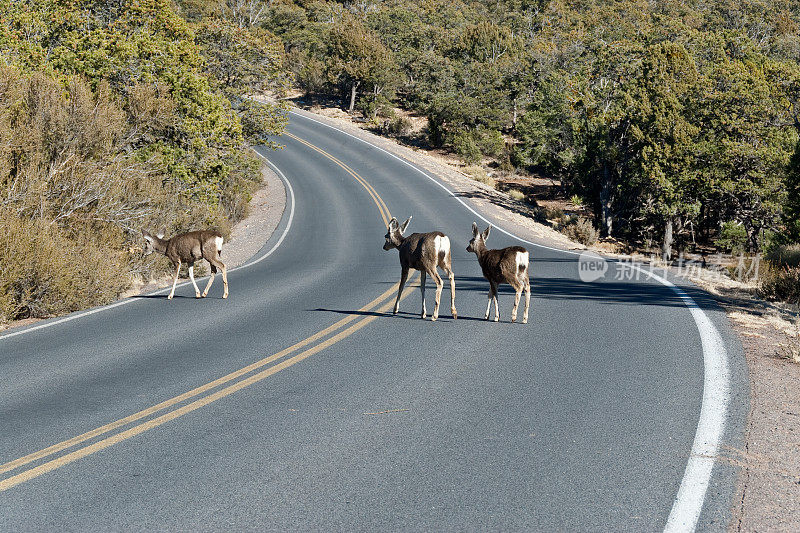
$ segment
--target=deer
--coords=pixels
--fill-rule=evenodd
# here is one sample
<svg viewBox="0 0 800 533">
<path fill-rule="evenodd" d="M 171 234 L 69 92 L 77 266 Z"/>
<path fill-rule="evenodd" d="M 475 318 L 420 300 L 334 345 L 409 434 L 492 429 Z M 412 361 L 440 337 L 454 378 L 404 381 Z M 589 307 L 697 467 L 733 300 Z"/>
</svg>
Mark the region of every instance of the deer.
<svg viewBox="0 0 800 533">
<path fill-rule="evenodd" d="M 489 320 L 492 301 L 494 301 L 495 309 L 494 321 L 499 322 L 499 311 L 497 295 L 498 285 L 502 283 L 508 283 L 516 291 L 515 300 L 511 315 L 511 321 L 516 322 L 518 306 L 523 288 L 525 292 L 525 307 L 522 319 L 523 324 L 527 323 L 530 303 L 529 254 L 525 248 L 520 246 L 513 246 L 500 249 L 487 249 L 485 243 L 490 233 L 491 225 L 489 225 L 483 233 L 479 232 L 477 224 L 473 221 L 472 230 L 473 236 L 466 250 L 475 253 L 482 270 L 483 275 L 490 283 L 485 320 Z"/>
<path fill-rule="evenodd" d="M 430 275 L 436 283 L 435 305 L 431 321 L 436 321 L 439 315 L 440 299 L 443 286 L 443 282 L 437 271 L 437 267 L 443 270 L 448 276 L 450 285 L 452 319 L 457 319 L 457 313 L 455 305 L 455 282 L 452 267 L 450 240 L 446 235 L 438 231 L 426 233 L 414 233 L 406 237 L 402 236 L 413 217 L 409 217 L 401 226 L 395 217 L 390 220 L 385 237 L 384 250 L 398 249 L 401 268 L 401 274 L 397 298 L 394 306 L 393 315 L 398 313 L 401 296 L 411 268 L 420 271 L 422 304 L 421 318 L 426 320 L 425 288 L 426 276 Z"/>
<path fill-rule="evenodd" d="M 176 235 L 169 239 L 164 239 L 164 233 L 160 232 L 155 236 L 145 230 L 141 230 L 146 243 L 144 253 L 145 257 L 155 251 L 165 255 L 172 263 L 175 270 L 175 276 L 172 287 L 167 299 L 173 299 L 181 264 L 185 262 L 188 266 L 188 273 L 195 290 L 196 298 L 206 297 L 213 282 L 218 269 L 221 270 L 224 286 L 223 298 L 228 298 L 227 268 L 221 260 L 221 253 L 224 240 L 222 235 L 215 231 L 204 230 L 187 232 Z M 193 271 L 194 263 L 204 258 L 210 265 L 211 275 L 202 296 L 195 281 Z"/>
</svg>

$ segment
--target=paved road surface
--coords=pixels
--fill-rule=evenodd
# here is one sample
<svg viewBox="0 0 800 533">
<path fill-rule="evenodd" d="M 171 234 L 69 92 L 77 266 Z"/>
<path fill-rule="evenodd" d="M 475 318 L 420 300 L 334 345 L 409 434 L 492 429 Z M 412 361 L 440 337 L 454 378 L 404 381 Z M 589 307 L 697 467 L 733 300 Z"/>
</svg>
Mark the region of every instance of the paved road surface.
<svg viewBox="0 0 800 533">
<path fill-rule="evenodd" d="M 160 293 L 0 341 L 0 530 L 212 529 L 309 530 L 663 530 L 682 481 L 698 424 L 704 387 L 703 347 L 693 316 L 673 290 L 652 280 L 615 280 L 616 264 L 596 283 L 580 282 L 576 255 L 531 246 L 533 294 L 529 325 L 508 323 L 513 296 L 507 286 L 501 294 L 501 324 L 482 322 L 488 286 L 473 255 L 465 251 L 475 215 L 440 187 L 400 161 L 353 138 L 294 114 L 283 150 L 266 155 L 290 182 L 294 198 L 258 263 L 230 273 L 230 299 L 222 300 L 220 278 L 206 300 L 194 300 L 191 286 L 180 287 L 173 302 Z M 451 320 L 446 287 L 439 322 L 419 320 L 419 289 L 407 288 L 399 316 L 388 315 L 400 269 L 396 251 L 381 250 L 387 213 L 402 219 L 414 215 L 408 232 L 442 230 L 452 238 L 459 320 Z M 723 336 L 729 357 L 731 398 L 725 416 L 725 445 L 738 446 L 747 400 L 742 357 L 720 311 L 701 294 L 686 288 Z M 723 529 L 729 517 L 734 473 L 724 460 L 716 462 L 699 525 L 701 529 Z M 489 238 L 490 248 L 519 243 L 496 230 Z M 433 311 L 433 284 L 428 279 L 428 311 Z"/>
</svg>

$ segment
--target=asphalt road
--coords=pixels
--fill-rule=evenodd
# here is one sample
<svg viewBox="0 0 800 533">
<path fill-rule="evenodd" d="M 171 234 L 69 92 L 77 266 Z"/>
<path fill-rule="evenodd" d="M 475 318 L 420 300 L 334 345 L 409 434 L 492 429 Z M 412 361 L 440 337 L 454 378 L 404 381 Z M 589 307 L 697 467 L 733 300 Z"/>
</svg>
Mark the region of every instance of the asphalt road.
<svg viewBox="0 0 800 533">
<path fill-rule="evenodd" d="M 219 277 L 206 300 L 195 300 L 191 286 L 181 286 L 172 302 L 162 292 L 24 334 L 0 336 L 0 530 L 390 530 L 663 530 L 674 504 L 691 454 L 708 380 L 703 340 L 693 315 L 675 291 L 653 279 L 614 279 L 620 265 L 612 264 L 604 277 L 588 284 L 579 279 L 577 255 L 530 245 L 533 297 L 528 325 L 508 323 L 513 297 L 507 285 L 500 293 L 501 323 L 483 322 L 488 286 L 473 255 L 465 251 L 476 215 L 432 181 L 400 161 L 353 138 L 293 114 L 284 150 L 265 154 L 291 184 L 292 199 L 260 262 L 229 273 L 230 297 L 224 301 Z M 389 315 L 400 270 L 396 251 L 382 251 L 386 212 L 403 220 L 413 214 L 408 232 L 441 230 L 451 237 L 459 319 L 451 320 L 448 288 L 443 289 L 440 321 L 421 321 L 419 288 L 407 287 L 399 316 Z M 747 403 L 746 371 L 723 314 L 703 294 L 683 285 L 721 337 L 728 364 L 722 447 L 739 447 Z M 704 497 L 698 529 L 724 529 L 730 516 L 734 472 L 726 461 L 717 460 Z M 495 230 L 487 241 L 491 248 L 519 244 L 516 239 Z M 433 283 L 428 279 L 428 312 L 433 310 Z"/>
</svg>

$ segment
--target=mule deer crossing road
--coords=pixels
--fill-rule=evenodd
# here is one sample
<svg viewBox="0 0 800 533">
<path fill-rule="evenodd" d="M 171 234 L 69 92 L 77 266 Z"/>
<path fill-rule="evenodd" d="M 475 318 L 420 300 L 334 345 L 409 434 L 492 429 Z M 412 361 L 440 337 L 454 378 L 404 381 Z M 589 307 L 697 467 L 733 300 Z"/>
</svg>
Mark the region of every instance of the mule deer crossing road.
<svg viewBox="0 0 800 533">
<path fill-rule="evenodd" d="M 196 300 L 191 284 L 180 284 L 171 302 L 163 291 L 0 334 L 0 530 L 210 529 L 215 530 L 724 530 L 729 519 L 736 472 L 724 454 L 740 446 L 749 393 L 743 357 L 721 311 L 703 294 L 681 280 L 614 276 L 620 265 L 610 261 L 607 275 L 591 282 L 580 281 L 577 254 L 539 245 L 482 212 L 403 159 L 295 111 L 279 152 L 262 151 L 287 185 L 287 208 L 273 237 L 248 265 L 229 271 L 230 295 L 226 301 L 215 283 L 207 299 Z M 443 305 L 437 322 L 419 319 L 419 275 L 410 277 L 397 316 L 391 316 L 400 270 L 396 251 L 382 251 L 388 220 L 413 216 L 409 232 L 441 231 L 450 238 L 459 320 Z M 500 286 L 500 323 L 483 321 L 489 287 L 474 256 L 466 251 L 473 221 L 495 225 L 488 246 L 498 248 L 522 244 L 530 251 L 531 304 L 528 324 L 509 323 L 513 292 Z"/>
</svg>

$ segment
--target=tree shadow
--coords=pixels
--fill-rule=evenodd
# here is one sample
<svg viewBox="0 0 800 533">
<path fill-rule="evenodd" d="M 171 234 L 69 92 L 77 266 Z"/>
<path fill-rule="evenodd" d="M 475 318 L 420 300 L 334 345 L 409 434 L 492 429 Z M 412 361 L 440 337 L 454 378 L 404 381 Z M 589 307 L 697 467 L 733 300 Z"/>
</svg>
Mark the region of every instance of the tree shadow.
<svg viewBox="0 0 800 533">
<path fill-rule="evenodd" d="M 475 190 L 473 191 L 458 191 L 453 193 L 455 196 L 463 198 L 481 199 L 503 208 L 517 213 L 545 226 L 552 227 L 553 225 L 544 215 L 541 209 L 535 206 L 516 201 L 499 194 L 491 194 L 490 192 L 482 190 Z"/>
<path fill-rule="evenodd" d="M 665 285 L 632 281 L 606 281 L 584 282 L 579 279 L 557 277 L 559 278 L 531 278 L 531 296 L 540 299 L 571 301 L 580 300 L 622 305 L 641 305 L 665 307 L 686 307 L 687 303 L 677 292 Z M 456 276 L 456 291 L 478 292 L 488 295 L 489 283 L 483 277 Z M 706 310 L 720 310 L 719 306 L 712 296 L 697 287 L 689 286 L 680 286 L 681 290 L 691 297 L 700 308 Z M 513 295 L 514 291 L 508 284 L 499 285 L 498 293 L 502 295 Z"/>
</svg>

